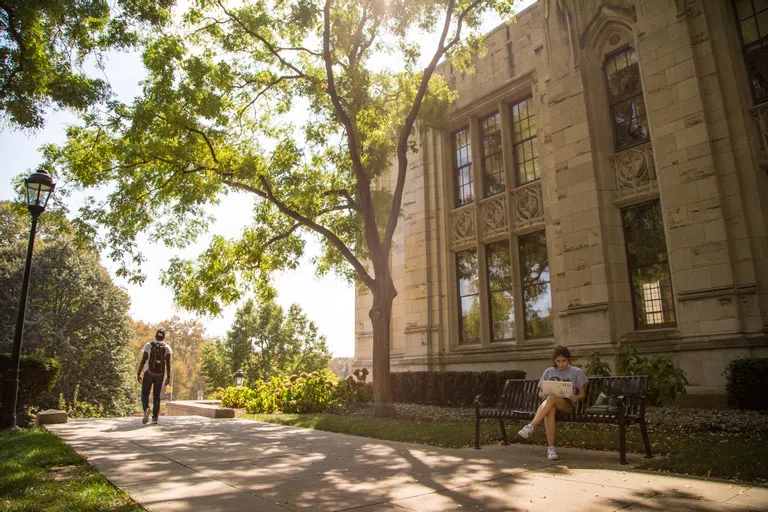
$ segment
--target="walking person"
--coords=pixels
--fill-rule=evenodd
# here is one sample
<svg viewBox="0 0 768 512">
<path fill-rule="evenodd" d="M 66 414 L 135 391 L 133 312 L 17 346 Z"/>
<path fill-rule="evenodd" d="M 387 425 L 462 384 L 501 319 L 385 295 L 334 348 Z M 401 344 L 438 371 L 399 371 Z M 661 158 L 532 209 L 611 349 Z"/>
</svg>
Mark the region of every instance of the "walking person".
<svg viewBox="0 0 768 512">
<path fill-rule="evenodd" d="M 565 398 L 550 394 L 539 407 L 535 416 L 531 423 L 525 426 L 518 432 L 521 437 L 528 439 L 538 424 L 544 421 L 548 445 L 547 455 L 549 460 L 555 460 L 559 458 L 555 449 L 556 413 L 560 411 L 566 414 L 574 414 L 576 410 L 576 403 L 585 399 L 586 395 L 585 387 L 588 382 L 588 378 L 582 369 L 571 365 L 571 355 L 567 347 L 561 346 L 556 346 L 552 354 L 553 366 L 546 369 L 543 374 L 538 385 L 540 398 L 546 395 L 542 391 L 543 381 L 560 381 L 571 382 L 573 389 L 571 398 Z"/>
<path fill-rule="evenodd" d="M 142 384 L 141 400 L 144 413 L 142 423 L 147 424 L 151 413 L 153 425 L 158 423 L 161 393 L 164 385 L 167 386 L 171 380 L 171 358 L 172 350 L 170 346 L 164 342 L 165 336 L 165 330 L 159 329 L 155 335 L 155 341 L 147 342 L 142 350 L 142 357 L 137 373 L 138 382 Z M 150 389 L 152 389 L 153 397 L 153 408 L 149 409 L 149 397 Z"/>
</svg>

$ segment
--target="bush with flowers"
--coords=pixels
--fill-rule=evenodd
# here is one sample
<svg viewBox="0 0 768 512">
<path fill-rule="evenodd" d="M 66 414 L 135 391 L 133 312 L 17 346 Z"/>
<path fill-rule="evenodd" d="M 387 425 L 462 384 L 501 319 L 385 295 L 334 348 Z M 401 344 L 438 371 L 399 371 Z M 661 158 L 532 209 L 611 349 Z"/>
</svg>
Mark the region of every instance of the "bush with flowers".
<svg viewBox="0 0 768 512">
<path fill-rule="evenodd" d="M 281 412 L 288 413 L 303 413 L 320 412 L 339 407 L 354 402 L 370 402 L 373 398 L 372 386 L 364 381 L 369 371 L 365 369 L 356 373 L 356 379 L 350 376 L 341 381 L 330 371 L 294 374 L 287 378 L 281 379 L 274 377 L 267 381 L 257 380 L 249 387 L 230 387 L 217 391 L 217 396 L 221 399 L 223 407 L 244 408 L 248 414 Z"/>
</svg>

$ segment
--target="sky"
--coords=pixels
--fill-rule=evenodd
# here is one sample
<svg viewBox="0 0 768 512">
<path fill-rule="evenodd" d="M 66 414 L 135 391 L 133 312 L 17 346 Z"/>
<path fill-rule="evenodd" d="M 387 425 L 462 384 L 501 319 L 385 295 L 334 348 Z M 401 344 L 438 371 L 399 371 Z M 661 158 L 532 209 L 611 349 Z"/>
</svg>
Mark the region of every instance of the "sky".
<svg viewBox="0 0 768 512">
<path fill-rule="evenodd" d="M 104 256 L 101 263 L 110 271 L 116 284 L 124 288 L 131 298 L 130 316 L 135 320 L 156 324 L 177 315 L 185 319 L 197 319 L 204 325 L 209 336 L 223 337 L 232 324 L 237 305 L 228 306 L 219 317 L 198 317 L 175 307 L 171 290 L 160 285 L 160 275 L 174 256 L 193 258 L 207 247 L 212 233 L 228 237 L 236 237 L 251 218 L 242 212 L 251 212 L 253 198 L 242 194 L 232 194 L 208 211 L 216 220 L 209 230 L 209 235 L 203 237 L 195 244 L 181 251 L 169 249 L 161 244 L 140 241 L 138 245 L 146 258 L 141 270 L 147 277 L 142 285 L 133 284 L 115 276 L 116 265 Z M 298 303 L 310 319 L 316 323 L 321 334 L 326 336 L 329 349 L 335 357 L 350 357 L 354 355 L 354 286 L 335 276 L 316 277 L 310 259 L 315 252 L 309 244 L 306 258 L 298 270 L 274 275 L 274 285 L 278 292 L 277 302 L 287 309 L 293 303 Z M 0 154 L 3 158 L 0 174 L 0 200 L 15 199 L 10 180 L 17 175 L 31 173 L 43 159 L 37 148 L 49 143 L 62 144 L 65 140 L 66 125 L 77 124 L 77 116 L 67 112 L 50 112 L 44 128 L 34 133 L 14 130 L 6 127 L 0 130 Z M 119 100 L 127 102 L 140 93 L 140 81 L 146 76 L 138 53 L 126 53 L 110 52 L 105 59 L 104 77 L 111 85 Z M 66 202 L 70 212 L 75 212 L 87 202 L 85 194 L 74 193 Z M 498 25 L 500 21 L 489 19 L 483 26 L 489 30 Z M 536 0 L 525 0 L 517 4 L 518 11 L 531 4 Z"/>
</svg>

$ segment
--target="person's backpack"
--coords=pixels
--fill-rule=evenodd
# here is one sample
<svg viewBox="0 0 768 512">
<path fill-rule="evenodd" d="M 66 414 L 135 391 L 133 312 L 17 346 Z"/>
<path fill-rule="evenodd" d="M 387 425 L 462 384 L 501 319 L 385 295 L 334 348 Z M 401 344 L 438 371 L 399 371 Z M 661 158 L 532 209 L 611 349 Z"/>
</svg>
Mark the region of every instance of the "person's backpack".
<svg viewBox="0 0 768 512">
<path fill-rule="evenodd" d="M 164 372 L 164 368 L 166 356 L 166 347 L 165 343 L 157 341 L 152 341 L 150 344 L 150 350 L 148 360 L 148 371 L 152 374 L 162 375 Z"/>
</svg>

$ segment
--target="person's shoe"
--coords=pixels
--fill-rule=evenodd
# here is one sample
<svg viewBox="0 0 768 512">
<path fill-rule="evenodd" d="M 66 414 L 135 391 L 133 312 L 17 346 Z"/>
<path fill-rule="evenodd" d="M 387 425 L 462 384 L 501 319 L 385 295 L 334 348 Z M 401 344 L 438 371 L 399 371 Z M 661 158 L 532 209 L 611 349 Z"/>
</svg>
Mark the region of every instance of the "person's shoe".
<svg viewBox="0 0 768 512">
<path fill-rule="evenodd" d="M 151 409 L 147 407 L 144 411 L 144 413 L 142 421 L 143 424 L 147 424 L 149 421 L 150 416 L 151 412 Z"/>
<path fill-rule="evenodd" d="M 534 426 L 530 424 L 528 424 L 523 427 L 518 433 L 519 435 L 525 439 L 529 438 L 530 434 L 532 434 L 534 430 Z"/>
<path fill-rule="evenodd" d="M 157 425 L 158 423 L 158 418 L 152 418 L 152 420 L 151 424 L 153 425 Z"/>
<path fill-rule="evenodd" d="M 556 447 L 550 446 L 547 451 L 547 458 L 550 460 L 558 460 L 559 458 L 556 452 L 555 448 Z"/>
</svg>

